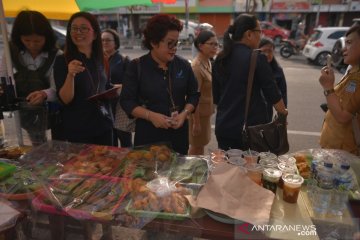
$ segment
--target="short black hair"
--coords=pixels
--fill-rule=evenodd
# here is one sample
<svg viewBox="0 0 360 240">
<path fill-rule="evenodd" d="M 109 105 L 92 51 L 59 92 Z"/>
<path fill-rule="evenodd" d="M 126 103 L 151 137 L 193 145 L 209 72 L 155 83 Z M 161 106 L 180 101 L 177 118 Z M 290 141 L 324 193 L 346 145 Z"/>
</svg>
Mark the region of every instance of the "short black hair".
<svg viewBox="0 0 360 240">
<path fill-rule="evenodd" d="M 174 30 L 180 32 L 181 32 L 183 28 L 183 24 L 180 21 L 180 20 L 173 16 L 166 14 L 157 14 L 150 18 L 147 23 L 146 27 L 143 32 L 144 35 L 143 46 L 150 50 L 152 49 L 151 43 L 155 43 L 156 44 L 160 42 L 166 35 L 169 31 Z"/>
<path fill-rule="evenodd" d="M 22 51 L 26 50 L 25 46 L 21 40 L 21 36 L 28 36 L 34 34 L 39 35 L 45 37 L 45 43 L 42 51 L 48 52 L 56 48 L 56 37 L 52 28 L 47 18 L 41 13 L 37 11 L 25 10 L 20 12 L 16 17 L 14 22 L 11 34 L 11 41 L 14 45 L 18 47 L 18 49 Z"/>
<path fill-rule="evenodd" d="M 115 48 L 116 50 L 120 48 L 120 39 L 119 35 L 115 30 L 111 29 L 106 29 L 102 31 L 104 32 L 102 33 L 109 33 L 113 36 L 115 45 Z"/>
<path fill-rule="evenodd" d="M 195 39 L 194 41 L 194 45 L 196 48 L 196 49 L 200 51 L 199 46 L 199 44 L 203 44 L 211 38 L 216 36 L 214 32 L 212 31 L 206 30 L 202 30 Z"/>
</svg>

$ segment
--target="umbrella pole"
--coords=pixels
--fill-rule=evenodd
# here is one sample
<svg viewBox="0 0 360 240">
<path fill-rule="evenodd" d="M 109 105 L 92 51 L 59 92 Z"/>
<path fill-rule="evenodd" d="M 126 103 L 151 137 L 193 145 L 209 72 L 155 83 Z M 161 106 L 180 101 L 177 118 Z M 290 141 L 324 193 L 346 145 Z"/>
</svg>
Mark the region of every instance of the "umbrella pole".
<svg viewBox="0 0 360 240">
<path fill-rule="evenodd" d="M 2 0 L 0 0 L 0 23 L 3 40 L 4 50 L 4 55 L 3 57 L 6 64 L 6 85 L 11 86 L 13 86 L 14 90 L 15 99 L 17 96 L 14 78 L 13 77 L 13 68 L 10 54 L 9 41 L 7 31 L 7 26 L 5 18 L 4 9 Z M 16 110 L 14 116 L 14 117 L 17 142 L 20 146 L 24 145 L 23 142 L 23 138 L 21 129 L 20 124 L 20 119 L 19 115 Z M 10 114 L 11 117 L 14 114 Z"/>
</svg>

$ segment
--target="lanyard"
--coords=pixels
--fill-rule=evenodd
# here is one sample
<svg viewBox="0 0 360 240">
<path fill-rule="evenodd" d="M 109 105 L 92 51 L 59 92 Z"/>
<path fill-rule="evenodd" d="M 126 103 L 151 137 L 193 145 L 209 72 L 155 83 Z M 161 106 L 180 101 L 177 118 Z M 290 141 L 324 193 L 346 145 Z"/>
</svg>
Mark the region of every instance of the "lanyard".
<svg viewBox="0 0 360 240">
<path fill-rule="evenodd" d="M 91 81 L 92 89 L 96 91 L 95 94 L 98 94 L 99 93 L 100 83 L 100 72 L 98 71 L 98 67 L 95 61 L 95 70 L 97 75 L 97 79 L 95 81 L 93 78 L 90 72 L 88 67 L 87 66 L 86 62 L 83 58 L 82 56 L 82 58 L 85 68 L 86 72 L 87 72 L 88 76 Z M 96 87 L 94 86 L 97 85 Z"/>
<path fill-rule="evenodd" d="M 176 107 L 173 96 L 172 91 L 172 83 L 170 75 L 171 75 L 170 73 L 170 69 L 166 70 L 165 69 L 165 74 L 168 73 L 167 75 L 168 81 L 168 86 L 167 91 L 169 94 L 170 99 L 172 107 L 171 110 L 172 108 L 171 112 L 176 111 Z"/>
</svg>

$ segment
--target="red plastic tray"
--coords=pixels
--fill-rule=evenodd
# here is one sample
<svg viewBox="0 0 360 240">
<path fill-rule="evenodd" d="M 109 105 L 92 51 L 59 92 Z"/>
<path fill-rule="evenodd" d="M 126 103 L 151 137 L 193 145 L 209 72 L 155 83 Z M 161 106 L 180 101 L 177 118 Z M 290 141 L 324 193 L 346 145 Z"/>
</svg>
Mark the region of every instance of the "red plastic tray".
<svg viewBox="0 0 360 240">
<path fill-rule="evenodd" d="M 122 184 L 122 193 L 119 197 L 118 201 L 113 207 L 111 211 L 107 212 L 90 212 L 83 210 L 70 208 L 66 210 L 60 207 L 44 203 L 45 193 L 42 193 L 32 200 L 32 204 L 35 209 L 42 212 L 59 215 L 70 216 L 79 219 L 94 220 L 99 221 L 107 221 L 112 219 L 114 213 L 120 205 L 128 193 L 130 188 L 129 183 L 129 179 L 112 177 L 106 176 L 90 176 L 92 177 L 97 178 L 103 180 L 108 180 L 112 182 L 117 182 Z M 90 175 L 78 175 L 81 176 L 88 176 Z"/>
</svg>

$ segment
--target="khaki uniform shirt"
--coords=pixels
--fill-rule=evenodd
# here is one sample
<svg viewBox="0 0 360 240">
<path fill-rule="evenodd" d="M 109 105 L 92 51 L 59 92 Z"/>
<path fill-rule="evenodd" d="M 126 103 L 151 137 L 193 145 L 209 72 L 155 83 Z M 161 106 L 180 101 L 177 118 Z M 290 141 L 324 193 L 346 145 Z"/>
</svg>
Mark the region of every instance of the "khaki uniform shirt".
<svg viewBox="0 0 360 240">
<path fill-rule="evenodd" d="M 341 149 L 357 155 L 359 154 L 355 141 L 352 126 L 352 121 L 345 123 L 341 123 L 337 122 L 335 118 L 330 111 L 327 111 L 325 117 L 320 139 L 320 145 L 324 148 Z M 340 98 L 340 104 L 341 108 L 354 115 L 359 112 L 360 108 L 360 70 L 359 66 L 357 66 L 352 68 L 335 87 L 335 94 Z M 357 118 L 358 125 L 360 123 L 359 118 Z"/>
<path fill-rule="evenodd" d="M 212 115 L 214 111 L 212 91 L 212 83 L 211 66 L 210 62 L 204 62 L 198 56 L 193 60 L 191 65 L 196 78 L 198 82 L 199 91 L 201 94 L 197 108 L 199 109 L 199 113 L 200 117 L 208 116 Z"/>
</svg>

